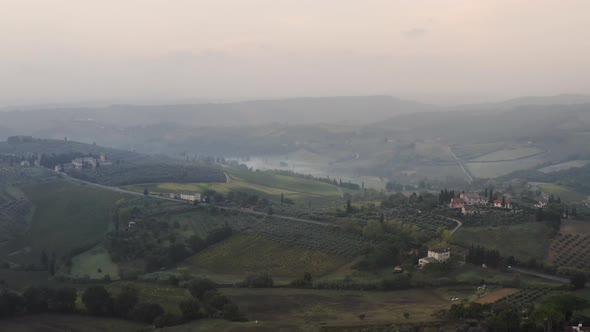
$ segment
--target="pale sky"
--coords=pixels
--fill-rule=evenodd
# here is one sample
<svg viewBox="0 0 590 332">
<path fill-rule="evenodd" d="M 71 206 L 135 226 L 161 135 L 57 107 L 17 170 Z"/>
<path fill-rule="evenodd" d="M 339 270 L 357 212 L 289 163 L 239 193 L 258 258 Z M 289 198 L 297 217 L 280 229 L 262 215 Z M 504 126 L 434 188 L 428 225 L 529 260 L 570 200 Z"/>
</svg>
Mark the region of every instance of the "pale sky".
<svg viewBox="0 0 590 332">
<path fill-rule="evenodd" d="M 275 98 L 280 97 L 384 94 L 436 103 L 485 101 L 527 95 L 549 95 L 563 93 L 590 93 L 590 0 L 237 0 L 0 0 L 0 104 L 52 101 L 116 100 L 136 102 L 162 100 Z"/>
</svg>

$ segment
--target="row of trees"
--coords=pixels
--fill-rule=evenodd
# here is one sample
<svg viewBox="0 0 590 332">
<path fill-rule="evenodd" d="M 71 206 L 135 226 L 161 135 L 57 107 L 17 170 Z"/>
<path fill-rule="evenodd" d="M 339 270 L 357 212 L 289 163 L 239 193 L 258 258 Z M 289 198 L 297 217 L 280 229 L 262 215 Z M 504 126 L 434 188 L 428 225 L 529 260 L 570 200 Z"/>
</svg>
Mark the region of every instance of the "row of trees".
<svg viewBox="0 0 590 332">
<path fill-rule="evenodd" d="M 81 311 L 76 308 L 77 289 L 68 287 L 53 288 L 45 287 L 29 287 L 21 294 L 6 290 L 0 290 L 0 317 L 10 317 L 22 314 L 31 314 L 48 312 L 71 313 L 84 313 L 97 316 L 117 317 L 154 325 L 158 327 L 169 326 L 204 317 L 221 318 L 232 320 L 242 320 L 238 307 L 227 298 L 218 292 L 214 283 L 207 279 L 192 279 L 187 286 L 192 296 L 178 303 L 181 316 L 176 316 L 165 311 L 158 303 L 140 302 L 138 290 L 131 286 L 126 286 L 114 295 L 103 286 L 95 286 L 87 288 L 82 294 L 82 300 L 85 310 Z"/>
<path fill-rule="evenodd" d="M 335 177 L 331 178 L 328 176 L 324 178 L 322 177 L 315 177 L 311 175 L 307 174 L 297 173 L 293 171 L 285 170 L 272 170 L 276 174 L 295 177 L 302 178 L 319 181 L 323 182 L 337 186 L 349 189 L 356 190 L 364 189 L 364 181 L 361 185 L 348 181 L 344 181 L 340 178 L 337 180 Z"/>
<path fill-rule="evenodd" d="M 487 249 L 481 246 L 474 246 L 472 245 L 469 250 L 465 258 L 465 262 L 477 265 L 487 264 L 485 265 L 492 268 L 498 268 L 503 262 L 499 250 Z"/>
</svg>

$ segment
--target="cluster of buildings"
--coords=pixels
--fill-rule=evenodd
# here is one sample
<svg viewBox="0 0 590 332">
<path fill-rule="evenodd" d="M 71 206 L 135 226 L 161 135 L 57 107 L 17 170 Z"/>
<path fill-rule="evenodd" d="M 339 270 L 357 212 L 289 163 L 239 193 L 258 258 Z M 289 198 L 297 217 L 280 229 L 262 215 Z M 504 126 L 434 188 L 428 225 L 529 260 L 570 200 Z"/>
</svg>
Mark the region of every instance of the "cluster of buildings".
<svg viewBox="0 0 590 332">
<path fill-rule="evenodd" d="M 477 214 L 480 210 L 479 207 L 486 206 L 488 205 L 488 199 L 482 196 L 478 193 L 461 193 L 458 198 L 451 198 L 451 201 L 448 206 L 452 209 L 461 209 L 462 214 L 467 215 Z M 510 197 L 503 196 L 505 197 L 494 200 L 492 206 L 498 208 L 512 209 Z"/>
<path fill-rule="evenodd" d="M 420 268 L 421 268 L 430 263 L 440 262 L 444 262 L 450 259 L 450 248 L 438 248 L 434 249 L 429 249 L 428 252 L 427 257 L 421 258 L 419 259 L 418 264 Z"/>
<path fill-rule="evenodd" d="M 101 153 L 99 158 L 91 157 L 85 157 L 73 159 L 71 163 L 73 167 L 77 169 L 88 168 L 95 168 L 98 166 L 109 166 L 113 164 L 109 161 L 108 161 L 105 153 Z"/>
<path fill-rule="evenodd" d="M 199 193 L 170 193 L 168 198 L 189 201 L 193 202 L 196 201 L 200 202 L 202 199 L 202 195 Z"/>
<path fill-rule="evenodd" d="M 64 171 L 70 169 L 87 169 L 89 168 L 93 169 L 99 166 L 108 166 L 112 165 L 112 162 L 108 160 L 105 153 L 101 153 L 98 158 L 93 156 L 87 157 L 82 157 L 73 159 L 69 164 L 58 165 L 54 166 L 54 171 L 59 172 Z"/>
</svg>

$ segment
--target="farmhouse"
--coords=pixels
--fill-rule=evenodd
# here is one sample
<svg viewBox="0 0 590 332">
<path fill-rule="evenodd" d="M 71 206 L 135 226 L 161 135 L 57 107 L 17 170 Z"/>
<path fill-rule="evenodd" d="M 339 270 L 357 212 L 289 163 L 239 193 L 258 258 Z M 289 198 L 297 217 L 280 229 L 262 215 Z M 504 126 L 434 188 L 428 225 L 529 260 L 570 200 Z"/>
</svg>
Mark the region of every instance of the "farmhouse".
<svg viewBox="0 0 590 332">
<path fill-rule="evenodd" d="M 538 199 L 536 204 L 534 206 L 538 208 L 541 208 L 547 205 L 548 204 L 548 200 L 542 197 Z"/>
<path fill-rule="evenodd" d="M 77 158 L 73 160 L 71 162 L 74 168 L 79 169 L 91 167 L 91 168 L 95 168 L 97 164 L 97 162 L 96 158 L 92 157 L 83 157 L 81 158 Z"/>
<path fill-rule="evenodd" d="M 427 257 L 421 258 L 419 260 L 418 264 L 421 268 L 427 264 L 435 262 L 443 262 L 447 261 L 450 257 L 450 248 L 437 248 L 435 249 L 430 249 L 429 248 Z"/>
<path fill-rule="evenodd" d="M 461 193 L 460 198 L 468 205 L 486 205 L 488 201 L 484 198 L 478 193 Z"/>
<path fill-rule="evenodd" d="M 98 166 L 108 166 L 112 165 L 112 162 L 108 161 L 107 157 L 105 153 L 101 153 L 99 158 L 91 157 L 85 157 L 77 158 L 71 161 L 72 166 L 77 169 L 88 168 L 95 168 Z"/>
<path fill-rule="evenodd" d="M 180 198 L 181 200 L 192 201 L 201 201 L 201 194 L 199 193 L 180 193 Z"/>
<path fill-rule="evenodd" d="M 463 199 L 459 198 L 451 198 L 451 201 L 449 205 L 449 208 L 454 209 L 462 209 L 465 205 L 465 203 Z"/>
<path fill-rule="evenodd" d="M 425 258 L 420 258 L 418 262 L 419 267 L 421 267 L 421 268 L 430 263 L 438 262 L 435 258 L 431 257 L 423 257 Z"/>
<path fill-rule="evenodd" d="M 504 198 L 504 205 L 502 201 L 502 199 L 498 199 L 494 200 L 493 206 L 499 208 L 503 208 L 510 209 L 511 207 L 511 203 L 509 198 Z"/>
</svg>

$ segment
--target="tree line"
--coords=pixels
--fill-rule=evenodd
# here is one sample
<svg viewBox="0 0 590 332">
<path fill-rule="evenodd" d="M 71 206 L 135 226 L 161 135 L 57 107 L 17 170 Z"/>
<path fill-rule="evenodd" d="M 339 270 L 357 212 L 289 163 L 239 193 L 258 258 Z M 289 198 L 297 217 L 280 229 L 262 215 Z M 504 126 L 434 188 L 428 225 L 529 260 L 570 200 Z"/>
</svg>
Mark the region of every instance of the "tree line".
<svg viewBox="0 0 590 332">
<path fill-rule="evenodd" d="M 231 300 L 219 293 L 214 283 L 208 279 L 198 278 L 188 282 L 186 286 L 192 296 L 177 303 L 181 314 L 180 316 L 167 312 L 157 303 L 145 302 L 140 301 L 138 289 L 130 285 L 126 285 L 115 295 L 103 286 L 93 286 L 85 289 L 82 293 L 81 298 L 84 308 L 76 308 L 76 301 L 79 293 L 75 288 L 67 287 L 51 288 L 46 286 L 36 287 L 28 287 L 22 294 L 4 289 L 0 290 L 0 318 L 28 314 L 34 314 L 50 312 L 63 313 L 84 313 L 95 316 L 116 317 L 140 322 L 160 327 L 176 325 L 200 318 L 221 318 L 233 321 L 243 320 L 238 307 Z"/>
</svg>

